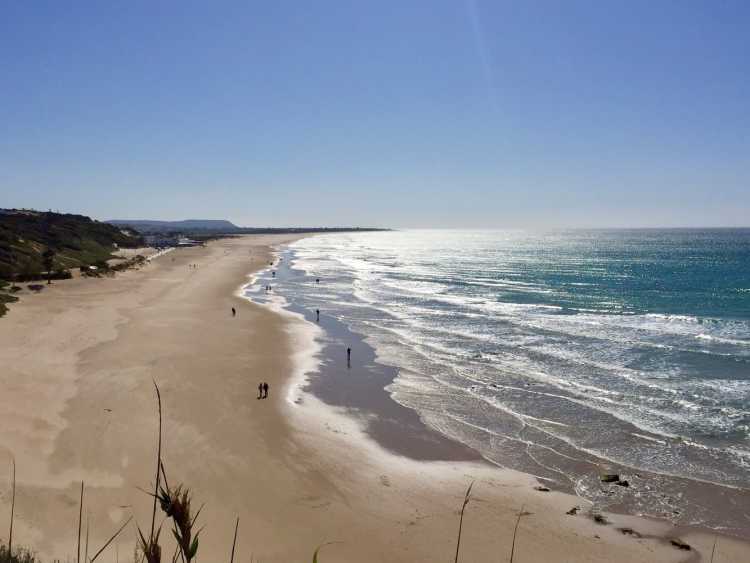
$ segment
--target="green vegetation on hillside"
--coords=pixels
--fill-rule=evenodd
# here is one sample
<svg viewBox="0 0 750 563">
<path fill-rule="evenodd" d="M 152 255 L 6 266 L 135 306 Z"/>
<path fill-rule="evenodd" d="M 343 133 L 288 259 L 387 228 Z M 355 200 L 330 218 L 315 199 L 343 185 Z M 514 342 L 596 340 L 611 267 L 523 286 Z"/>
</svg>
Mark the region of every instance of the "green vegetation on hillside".
<svg viewBox="0 0 750 563">
<path fill-rule="evenodd" d="M 102 263 L 112 257 L 115 247 L 130 248 L 144 245 L 143 238 L 135 231 L 95 221 L 86 216 L 24 210 L 0 210 L 0 279 L 38 279 L 51 268 L 56 271 Z"/>
<path fill-rule="evenodd" d="M 10 289 L 8 283 L 0 279 L 0 318 L 7 312 L 7 308 L 6 303 L 17 301 L 16 297 L 5 292 Z M 0 563 L 3 561 L 0 558 Z"/>
</svg>

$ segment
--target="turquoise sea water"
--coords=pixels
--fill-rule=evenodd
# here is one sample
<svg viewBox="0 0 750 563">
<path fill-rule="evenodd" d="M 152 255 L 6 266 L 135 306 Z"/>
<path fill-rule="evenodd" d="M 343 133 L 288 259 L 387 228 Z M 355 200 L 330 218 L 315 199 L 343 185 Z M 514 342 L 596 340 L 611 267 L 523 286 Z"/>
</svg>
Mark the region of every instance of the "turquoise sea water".
<svg viewBox="0 0 750 563">
<path fill-rule="evenodd" d="M 292 245 L 286 254 L 298 275 L 277 282 L 278 291 L 302 308 L 319 308 L 366 337 L 382 362 L 398 368 L 399 376 L 389 389 L 396 401 L 415 409 L 430 426 L 479 450 L 490 462 L 522 469 L 606 505 L 627 504 L 641 512 L 738 530 L 749 517 L 739 505 L 721 518 L 709 499 L 735 499 L 750 486 L 750 230 L 643 230 L 549 232 L 491 231 L 412 231 L 340 234 L 307 238 Z M 603 467 L 614 467 L 631 478 L 631 490 L 603 490 L 596 477 Z"/>
</svg>

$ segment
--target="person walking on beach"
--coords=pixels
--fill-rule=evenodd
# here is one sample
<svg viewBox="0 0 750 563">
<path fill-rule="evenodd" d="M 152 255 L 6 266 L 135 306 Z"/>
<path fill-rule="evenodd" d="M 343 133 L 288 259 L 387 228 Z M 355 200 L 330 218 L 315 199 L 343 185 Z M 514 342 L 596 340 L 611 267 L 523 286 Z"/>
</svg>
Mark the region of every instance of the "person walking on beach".
<svg viewBox="0 0 750 563">
<path fill-rule="evenodd" d="M 264 382 L 263 385 L 263 398 L 268 398 L 268 392 L 269 386 L 267 382 Z"/>
<path fill-rule="evenodd" d="M 234 307 L 231 308 L 233 318 L 235 315 L 236 317 L 236 311 Z"/>
<path fill-rule="evenodd" d="M 263 382 L 259 383 L 258 388 L 259 393 L 258 395 L 258 399 L 262 399 L 263 397 Z"/>
<path fill-rule="evenodd" d="M 320 313 L 319 309 L 316 309 L 316 322 L 319 322 L 320 317 Z"/>
<path fill-rule="evenodd" d="M 349 347 L 347 347 L 347 364 L 349 368 L 351 365 L 351 348 Z"/>
</svg>

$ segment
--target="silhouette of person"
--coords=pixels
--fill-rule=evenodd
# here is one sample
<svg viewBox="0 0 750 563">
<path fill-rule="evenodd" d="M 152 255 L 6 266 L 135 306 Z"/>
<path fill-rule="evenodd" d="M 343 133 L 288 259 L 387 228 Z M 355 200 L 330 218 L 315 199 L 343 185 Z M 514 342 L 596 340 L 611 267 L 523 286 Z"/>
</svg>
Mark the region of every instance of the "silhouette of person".
<svg viewBox="0 0 750 563">
<path fill-rule="evenodd" d="M 236 316 L 236 311 L 234 307 L 232 307 L 231 312 L 232 310 L 232 315 L 233 317 Z"/>
<path fill-rule="evenodd" d="M 347 364 L 349 368 L 351 364 L 351 348 L 349 347 L 347 347 Z"/>
<path fill-rule="evenodd" d="M 316 278 L 316 283 L 319 283 L 320 281 L 320 279 L 318 278 Z"/>
<path fill-rule="evenodd" d="M 272 273 L 272 277 L 275 277 L 276 273 L 274 270 Z"/>
<path fill-rule="evenodd" d="M 320 313 L 319 309 L 316 309 L 316 322 L 319 322 L 320 317 Z"/>
<path fill-rule="evenodd" d="M 263 384 L 261 381 L 258 386 L 258 392 L 259 390 L 258 399 L 264 398 L 263 397 Z"/>
<path fill-rule="evenodd" d="M 267 398 L 268 396 L 268 392 L 269 386 L 267 382 L 264 382 L 263 385 L 263 398 Z"/>
</svg>

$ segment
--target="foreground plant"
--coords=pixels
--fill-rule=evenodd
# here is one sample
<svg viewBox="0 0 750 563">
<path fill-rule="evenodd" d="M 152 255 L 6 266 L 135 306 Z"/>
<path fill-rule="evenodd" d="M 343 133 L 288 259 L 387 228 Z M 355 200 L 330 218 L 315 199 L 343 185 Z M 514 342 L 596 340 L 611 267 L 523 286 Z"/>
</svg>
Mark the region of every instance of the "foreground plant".
<svg viewBox="0 0 750 563">
<path fill-rule="evenodd" d="M 34 554 L 26 549 L 20 548 L 16 548 L 15 553 L 11 555 L 6 546 L 0 544 L 0 563 L 39 563 Z"/>
<path fill-rule="evenodd" d="M 173 525 L 173 533 L 184 561 L 189 563 L 195 558 L 198 548 L 200 530 L 193 535 L 193 528 L 202 508 L 197 511 L 195 515 L 191 517 L 191 499 L 190 490 L 179 484 L 174 490 L 170 490 L 169 485 L 160 488 L 158 498 L 162 510 L 168 518 L 171 518 Z"/>
<path fill-rule="evenodd" d="M 147 493 L 154 498 L 150 533 L 148 537 L 138 527 L 139 539 L 139 546 L 147 563 L 160 563 L 162 554 L 159 539 L 162 526 L 156 527 L 156 518 L 157 504 L 172 523 L 172 532 L 177 543 L 177 548 L 172 558 L 173 562 L 180 558 L 185 563 L 190 563 L 197 555 L 200 530 L 194 534 L 193 530 L 202 507 L 193 516 L 191 512 L 191 493 L 189 489 L 181 484 L 172 489 L 168 482 L 162 459 L 162 405 L 159 387 L 154 380 L 154 386 L 157 398 L 159 421 L 156 475 L 153 493 Z"/>
<path fill-rule="evenodd" d="M 514 529 L 512 540 L 511 550 L 510 555 L 510 559 L 509 563 L 513 563 L 515 552 L 516 538 L 519 525 L 522 516 L 526 514 L 524 511 L 524 505 L 522 505 L 518 513 Z"/>
<path fill-rule="evenodd" d="M 471 492 L 474 484 L 473 480 L 468 487 L 466 492 L 460 513 L 460 517 L 459 524 L 455 557 L 454 563 L 458 563 L 459 554 L 461 538 L 462 530 L 462 526 L 465 509 L 469 502 L 471 498 Z"/>
<path fill-rule="evenodd" d="M 16 484 L 16 469 L 15 458 L 11 458 L 12 466 L 12 498 L 11 502 L 10 525 L 8 545 L 7 552 L 7 557 L 8 561 L 12 561 L 12 551 L 13 529 L 14 512 L 15 506 Z"/>
<path fill-rule="evenodd" d="M 150 536 L 147 540 L 142 531 L 138 527 L 139 541 L 139 547 L 145 559 L 146 563 L 161 563 L 161 548 L 159 544 L 159 537 L 161 530 L 161 526 L 155 531 L 154 535 Z"/>
</svg>

